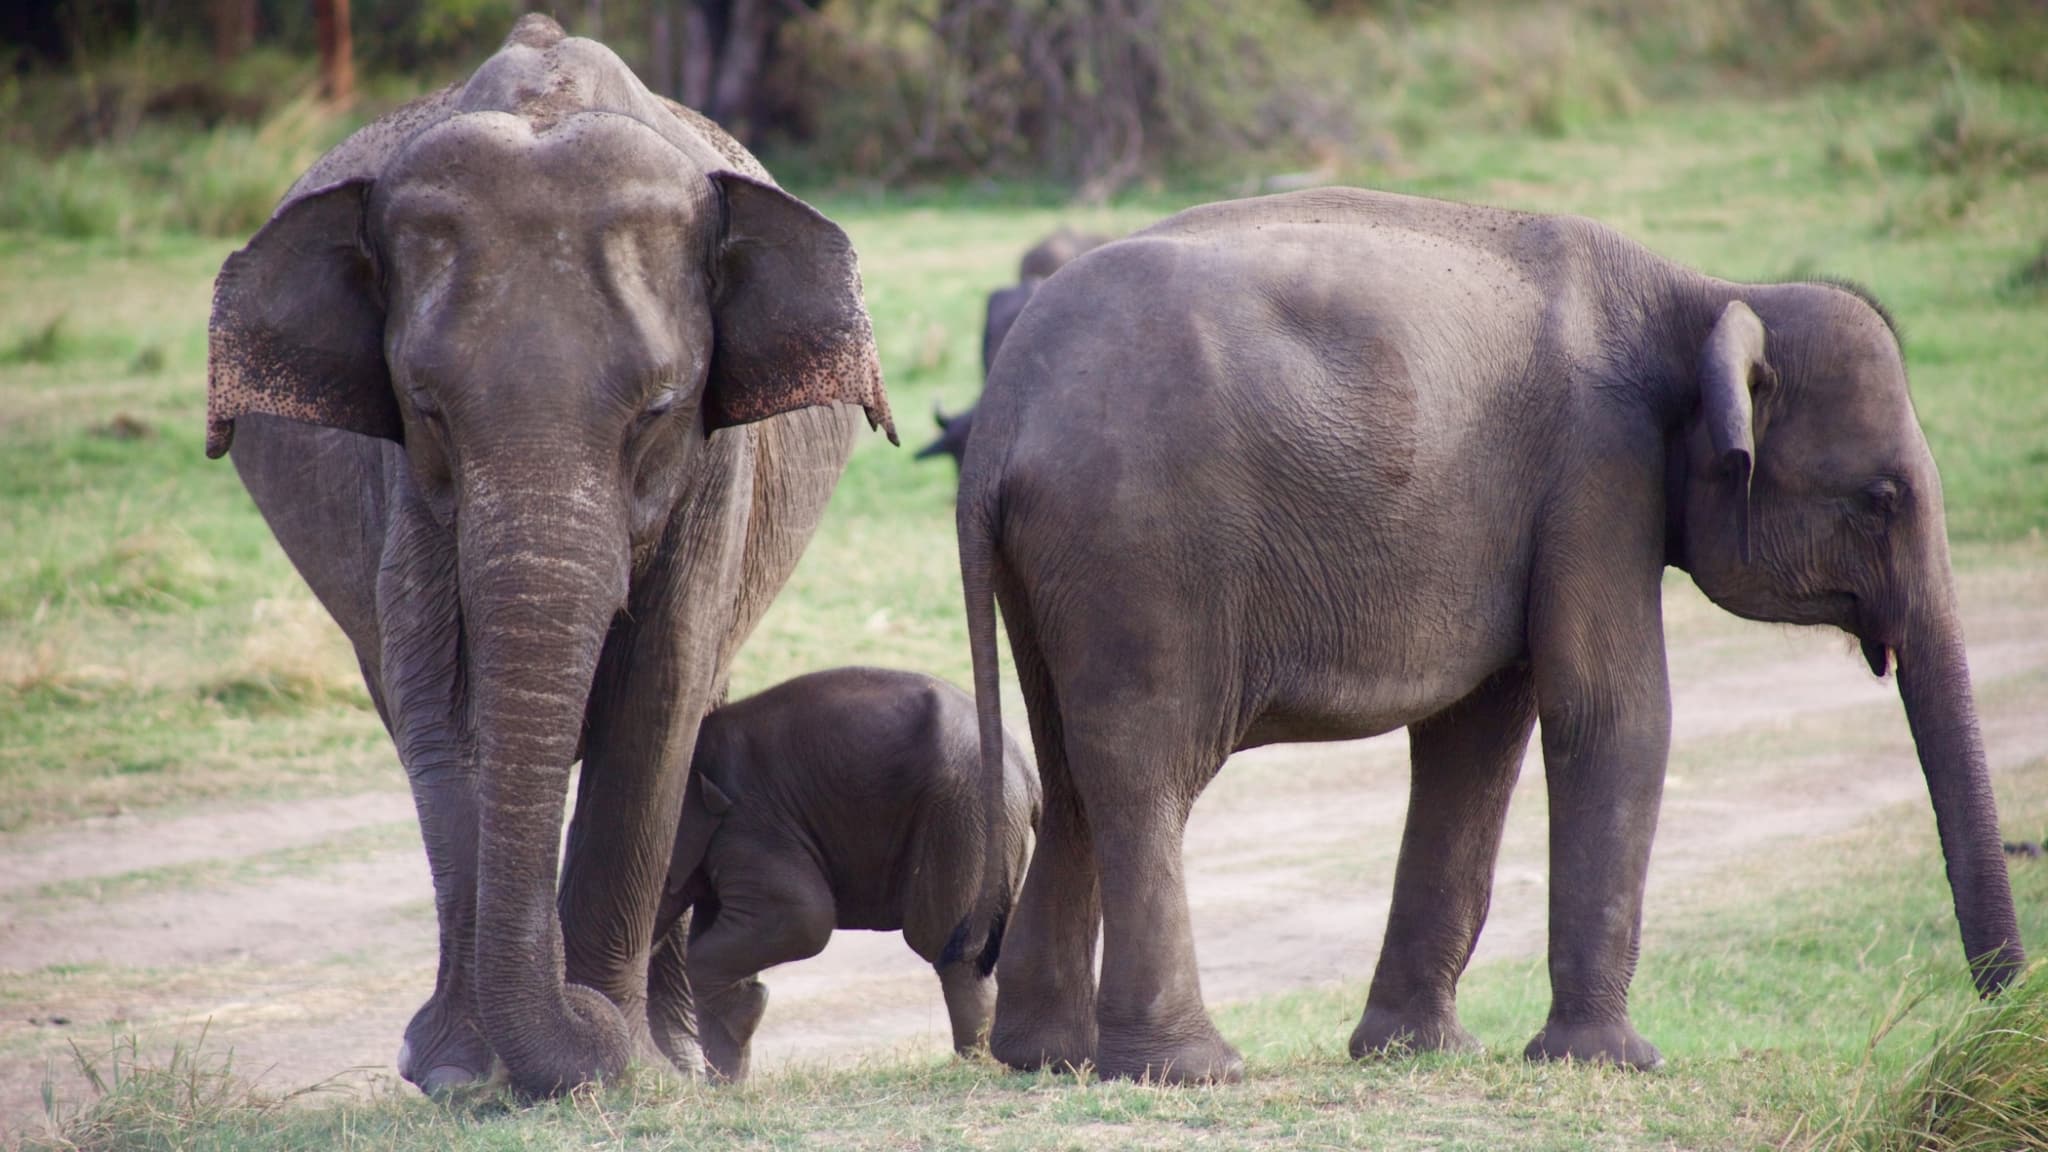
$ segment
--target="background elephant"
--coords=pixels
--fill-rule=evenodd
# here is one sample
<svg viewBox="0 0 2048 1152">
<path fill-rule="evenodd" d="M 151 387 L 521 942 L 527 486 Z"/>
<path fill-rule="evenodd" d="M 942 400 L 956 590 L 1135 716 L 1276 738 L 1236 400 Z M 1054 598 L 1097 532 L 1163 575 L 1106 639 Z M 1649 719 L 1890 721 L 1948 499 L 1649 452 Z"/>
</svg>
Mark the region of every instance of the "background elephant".
<svg viewBox="0 0 2048 1152">
<path fill-rule="evenodd" d="M 1077 256 L 1109 242 L 1110 236 L 1075 231 L 1064 226 L 1029 249 L 1020 260 L 1017 284 L 993 291 L 987 299 L 982 347 L 985 380 L 1002 342 L 1040 284 Z M 917 451 L 915 458 L 924 459 L 942 455 L 953 457 L 957 466 L 963 458 L 975 411 L 972 406 L 949 418 L 936 404 L 933 415 L 940 436 Z"/>
<path fill-rule="evenodd" d="M 1893 665 L 1933 802 L 1965 951 L 1983 993 L 2007 984 L 2023 963 L 1950 573 L 1940 479 L 1913 412 L 1895 331 L 1867 298 L 1835 284 L 1734 285 L 1673 265 L 1597 223 L 1353 190 L 1327 190 L 1200 207 L 1082 258 L 1043 288 L 996 360 L 959 490 L 958 525 L 985 758 L 1001 753 L 992 593 L 1007 624 L 1046 792 L 1041 834 L 1002 963 L 993 1052 L 1015 1066 L 1093 1059 L 1103 1075 L 1230 1079 L 1242 1066 L 1203 1009 L 1181 871 L 1182 826 L 1197 796 L 1231 751 L 1273 742 L 1344 739 L 1409 727 L 1413 779 L 1386 940 L 1351 1051 L 1473 1047 L 1455 1012 L 1455 990 L 1485 917 L 1505 810 L 1533 724 L 1541 717 L 1551 828 L 1549 1018 L 1526 1054 L 1654 1066 L 1660 1055 L 1631 1026 L 1626 1005 L 1670 735 L 1660 573 L 1676 565 L 1724 608 L 1752 619 L 1841 627 L 1857 638 L 1874 673 Z M 1099 995 L 1092 956 L 1098 916 L 1104 936 Z"/>
<path fill-rule="evenodd" d="M 372 123 L 319 160 L 218 277 L 211 327 L 208 454 L 227 452 L 285 551 L 348 636 L 410 779 L 435 884 L 442 953 L 435 992 L 407 1027 L 399 1070 L 427 1090 L 485 1077 L 499 1057 L 516 1088 L 541 1094 L 621 1070 L 649 1031 L 643 1007 L 650 937 L 699 718 L 723 692 L 732 656 L 797 561 L 853 444 L 850 411 L 811 407 L 851 401 L 885 425 L 888 412 L 852 248 L 836 226 L 776 188 L 756 161 L 708 121 L 647 93 L 611 51 L 531 15 L 471 78 Z M 558 844 L 570 765 L 584 761 L 556 912 Z"/>
<path fill-rule="evenodd" d="M 919 674 L 870 668 L 842 668 L 802 676 L 709 714 L 701 727 L 656 932 L 665 945 L 654 955 L 649 994 L 655 1013 L 688 1022 L 694 989 L 704 1058 L 721 1079 L 746 1077 L 750 1042 L 768 1001 L 759 971 L 822 952 L 835 928 L 895 931 L 938 972 L 957 1050 L 966 1055 L 985 1039 L 995 999 L 993 974 L 1040 808 L 1038 780 L 1015 741 L 1006 738 L 995 778 L 984 781 L 973 698 L 950 684 Z M 679 1049 L 670 1056 L 686 1067 L 695 1054 Z M 682 916 L 692 909 L 685 960 Z"/>
</svg>

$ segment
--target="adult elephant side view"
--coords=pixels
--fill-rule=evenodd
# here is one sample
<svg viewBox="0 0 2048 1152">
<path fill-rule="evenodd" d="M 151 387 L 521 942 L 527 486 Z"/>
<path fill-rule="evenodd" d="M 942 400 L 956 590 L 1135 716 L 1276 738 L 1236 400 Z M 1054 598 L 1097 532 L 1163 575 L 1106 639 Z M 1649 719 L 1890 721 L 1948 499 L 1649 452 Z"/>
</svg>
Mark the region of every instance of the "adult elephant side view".
<svg viewBox="0 0 2048 1152">
<path fill-rule="evenodd" d="M 517 1089 L 544 1094 L 619 1071 L 651 1035 L 644 1005 L 650 938 L 699 719 L 723 691 L 732 656 L 797 562 L 858 432 L 842 400 L 886 425 L 888 412 L 854 254 L 840 229 L 775 186 L 755 160 L 708 121 L 649 94 L 610 50 L 529 15 L 470 79 L 372 123 L 319 160 L 218 277 L 211 326 L 208 455 L 227 452 L 286 553 L 348 635 L 411 781 L 436 890 L 441 956 L 435 991 L 406 1029 L 399 1070 L 427 1091 L 487 1077 L 499 1058 Z M 584 764 L 557 909 L 557 852 L 570 765 Z"/>
<path fill-rule="evenodd" d="M 982 347 L 985 380 L 1002 342 L 1040 284 L 1076 257 L 1109 241 L 1109 237 L 1062 227 L 1029 249 L 1020 260 L 1017 283 L 991 292 L 987 299 Z M 963 457 L 974 419 L 973 406 L 949 417 L 935 404 L 934 419 L 940 434 L 914 454 L 918 460 L 944 455 L 952 457 L 957 467 Z"/>
<path fill-rule="evenodd" d="M 1966 955 L 1985 995 L 2008 983 L 2023 963 L 1950 573 L 1940 479 L 1911 407 L 1897 336 L 1870 301 L 1833 284 L 1735 285 L 1673 265 L 1597 223 L 1354 190 L 1324 190 L 1196 208 L 1078 260 L 1042 289 L 997 358 L 959 490 L 958 523 L 985 758 L 1001 755 L 992 592 L 1007 625 L 1046 792 L 1038 845 L 1001 961 L 993 1052 L 1017 1067 L 1092 1059 L 1105 1076 L 1233 1079 L 1242 1065 L 1204 1012 L 1183 885 L 1181 832 L 1194 799 L 1231 751 L 1276 742 L 1343 739 L 1409 728 L 1413 785 L 1385 943 L 1351 1050 L 1471 1048 L 1454 996 L 1485 916 L 1506 807 L 1533 724 L 1540 716 L 1550 813 L 1549 1015 L 1526 1055 L 1651 1066 L 1661 1059 L 1628 1019 L 1643 890 L 1668 754 L 1670 701 L 1661 616 L 1661 570 L 1679 566 L 1719 605 L 1747 618 L 1845 628 L 1880 675 L 1892 661 L 1930 790 Z M 1104 946 L 1098 994 L 1091 955 L 1099 916 Z"/>
</svg>

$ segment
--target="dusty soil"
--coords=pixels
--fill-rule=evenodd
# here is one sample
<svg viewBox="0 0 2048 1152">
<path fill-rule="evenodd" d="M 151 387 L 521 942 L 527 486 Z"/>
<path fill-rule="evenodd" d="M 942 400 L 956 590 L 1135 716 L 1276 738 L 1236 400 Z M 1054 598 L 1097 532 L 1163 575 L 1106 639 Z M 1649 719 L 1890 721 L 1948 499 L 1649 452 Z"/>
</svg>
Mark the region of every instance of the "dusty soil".
<svg viewBox="0 0 2048 1152">
<path fill-rule="evenodd" d="M 391 1079 L 401 1028 L 431 987 L 435 944 L 430 885 L 396 767 L 392 790 L 347 797 L 221 807 L 158 818 L 130 816 L 0 839 L 0 1131 L 35 1122 L 46 1075 L 69 1100 L 83 1095 L 70 1045 L 91 1054 L 132 1033 L 156 1052 L 205 1032 L 208 1048 L 231 1048 L 236 1066 L 280 1091 L 331 1078 L 355 1086 Z M 1842 636 L 1748 624 L 1719 613 L 1684 582 L 1672 582 L 1667 602 L 1675 712 L 1673 759 L 1651 877 L 1647 930 L 1652 964 L 1659 918 L 1682 915 L 1687 888 L 1733 862 L 1846 829 L 1880 808 L 1926 796 L 1893 685 L 1873 679 Z M 1236 757 L 1197 807 L 1186 845 L 1204 989 L 1212 1004 L 1370 974 L 1383 927 L 1405 800 L 1405 743 L 1399 734 L 1356 743 L 1266 749 Z M 937 981 L 893 934 L 842 933 L 822 956 L 772 972 L 773 1005 L 757 1042 L 757 1068 L 847 1059 L 898 1046 L 943 1051 L 948 1031 Z M 1994 772 L 2048 755 L 2048 564 L 2039 548 L 1984 558 L 1962 577 L 1972 656 Z M 1540 763 L 1530 760 L 1516 798 L 1480 959 L 1538 954 L 1545 940 L 1544 801 Z"/>
</svg>

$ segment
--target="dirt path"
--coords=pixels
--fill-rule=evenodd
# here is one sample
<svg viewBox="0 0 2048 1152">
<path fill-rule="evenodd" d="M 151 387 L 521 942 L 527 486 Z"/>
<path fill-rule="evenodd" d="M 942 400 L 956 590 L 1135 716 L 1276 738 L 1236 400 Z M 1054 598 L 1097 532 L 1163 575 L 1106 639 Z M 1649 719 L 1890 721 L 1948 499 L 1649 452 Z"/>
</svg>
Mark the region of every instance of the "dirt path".
<svg viewBox="0 0 2048 1152">
<path fill-rule="evenodd" d="M 431 893 L 406 794 L 395 790 L 345 798 L 255 804 L 151 820 L 132 817 L 0 840 L 0 1131 L 33 1121 L 46 1068 L 54 1068 L 61 1096 L 80 1097 L 69 1044 L 91 1053 L 132 1032 L 149 1048 L 192 1039 L 205 1024 L 209 1045 L 232 1046 L 237 1066 L 282 1090 L 342 1074 L 344 1081 L 389 1078 L 401 1029 L 433 983 L 434 933 Z M 1843 637 L 1745 624 L 1712 609 L 1686 584 L 1672 584 L 1667 609 L 1675 703 L 1674 754 L 1652 872 L 1647 931 L 1653 949 L 1660 916 L 1675 915 L 1687 882 L 1788 841 L 1836 833 L 1881 808 L 1926 796 L 1893 685 L 1872 680 Z M 1266 749 L 1236 757 L 1197 807 L 1186 845 L 1205 992 L 1212 1003 L 1370 975 L 1384 921 L 1405 801 L 1405 741 L 1398 735 L 1350 744 Z M 853 1057 L 901 1045 L 941 1052 L 948 1030 L 936 980 L 894 935 L 842 933 L 822 956 L 772 973 L 773 1004 L 757 1043 L 757 1067 Z M 2037 552 L 1967 572 L 1963 590 L 1983 720 L 1995 772 L 2048 755 L 2048 568 Z M 1481 959 L 1540 953 L 1545 933 L 1544 802 L 1540 764 L 1526 763 L 1506 838 Z"/>
</svg>

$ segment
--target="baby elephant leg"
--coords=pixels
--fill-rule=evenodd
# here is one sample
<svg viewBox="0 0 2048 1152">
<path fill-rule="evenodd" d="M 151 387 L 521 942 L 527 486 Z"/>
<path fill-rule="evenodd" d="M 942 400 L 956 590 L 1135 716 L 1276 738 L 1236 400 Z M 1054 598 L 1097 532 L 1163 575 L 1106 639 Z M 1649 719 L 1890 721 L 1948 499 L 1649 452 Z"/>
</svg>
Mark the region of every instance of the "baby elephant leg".
<svg viewBox="0 0 2048 1152">
<path fill-rule="evenodd" d="M 745 1079 L 749 1067 L 750 1041 L 765 1012 L 768 992 L 756 974 L 776 965 L 815 956 L 826 947 L 835 924 L 834 905 L 822 877 L 799 880 L 764 870 L 740 891 L 721 891 L 715 909 L 700 908 L 693 917 L 689 946 L 688 977 L 697 1002 L 700 1039 L 712 1078 L 736 1082 Z"/>
<path fill-rule="evenodd" d="M 751 1039 L 765 1015 L 769 990 L 756 974 L 727 985 L 714 997 L 707 996 L 704 1003 L 703 1049 L 710 1076 L 714 1080 L 733 1083 L 743 1082 L 750 1073 Z"/>
<path fill-rule="evenodd" d="M 955 1051 L 965 1057 L 985 1046 L 995 1005 L 996 989 L 993 974 L 981 972 L 977 958 L 968 958 L 937 967 L 951 1024 Z"/>
<path fill-rule="evenodd" d="M 650 960 L 648 999 L 648 1023 L 656 1044 L 678 1071 L 691 1079 L 703 1079 L 708 1072 L 698 1033 L 697 1013 L 693 1002 L 686 964 L 687 936 L 689 917 L 684 914 L 655 943 Z"/>
</svg>

